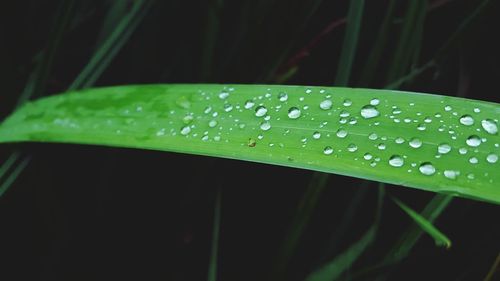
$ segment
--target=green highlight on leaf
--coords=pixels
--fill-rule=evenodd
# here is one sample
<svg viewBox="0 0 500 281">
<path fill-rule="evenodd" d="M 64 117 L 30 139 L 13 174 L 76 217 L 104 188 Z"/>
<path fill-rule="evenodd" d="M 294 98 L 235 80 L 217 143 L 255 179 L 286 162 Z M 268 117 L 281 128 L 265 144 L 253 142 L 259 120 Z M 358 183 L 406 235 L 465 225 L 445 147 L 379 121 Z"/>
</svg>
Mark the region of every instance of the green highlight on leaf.
<svg viewBox="0 0 500 281">
<path fill-rule="evenodd" d="M 392 198 L 395 203 L 409 216 L 427 233 L 435 240 L 436 245 L 440 246 L 444 246 L 447 248 L 451 248 L 451 242 L 449 238 L 438 229 L 429 221 L 396 198 Z"/>
<path fill-rule="evenodd" d="M 159 150 L 251 161 L 345 175 L 496 203 L 500 203 L 500 176 L 498 172 L 500 143 L 498 132 L 499 105 L 495 103 L 444 96 L 387 90 L 323 87 L 263 85 L 171 84 L 126 86 L 89 89 L 45 98 L 27 104 L 8 117 L 0 127 L 0 142 L 19 142 L 34 141 L 89 144 Z"/>
</svg>

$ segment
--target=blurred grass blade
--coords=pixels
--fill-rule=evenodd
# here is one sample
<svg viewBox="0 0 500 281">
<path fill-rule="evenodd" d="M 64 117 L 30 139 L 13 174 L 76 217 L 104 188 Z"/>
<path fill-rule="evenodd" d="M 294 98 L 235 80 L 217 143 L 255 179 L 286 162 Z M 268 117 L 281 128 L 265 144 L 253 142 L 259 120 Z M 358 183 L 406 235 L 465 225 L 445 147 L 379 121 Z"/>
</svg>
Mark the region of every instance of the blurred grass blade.
<svg viewBox="0 0 500 281">
<path fill-rule="evenodd" d="M 377 209 L 375 213 L 375 221 L 369 229 L 358 241 L 354 243 L 346 250 L 331 261 L 327 263 L 319 269 L 310 274 L 305 280 L 308 281 L 315 281 L 336 280 L 348 269 L 353 265 L 355 261 L 359 258 L 375 239 L 381 215 L 384 195 L 384 188 L 380 186 L 377 203 Z"/>
<path fill-rule="evenodd" d="M 205 82 L 209 81 L 211 75 L 212 69 L 212 60 L 214 56 L 214 52 L 216 45 L 216 41 L 220 23 L 219 22 L 220 15 L 222 11 L 223 5 L 223 0 L 210 0 L 208 4 L 207 14 L 206 18 L 205 31 L 203 34 L 202 63 L 201 61 L 201 81 Z"/>
<path fill-rule="evenodd" d="M 28 163 L 29 163 L 30 159 L 29 157 L 25 157 L 21 162 L 20 164 L 15 167 L 15 168 L 0 186 L 0 197 L 1 197 L 17 178 L 19 175 L 24 169 Z"/>
<path fill-rule="evenodd" d="M 102 45 L 107 38 L 109 38 L 119 24 L 121 19 L 127 15 L 128 11 L 128 7 L 132 1 L 128 0 L 116 1 L 110 0 L 105 4 L 109 6 L 100 29 L 99 34 L 96 41 L 96 48 Z"/>
<path fill-rule="evenodd" d="M 440 246 L 444 246 L 447 248 L 451 247 L 451 242 L 448 237 L 435 227 L 432 223 L 416 212 L 399 200 L 395 198 L 392 198 L 395 203 L 406 213 L 427 233 L 435 240 L 436 245 Z"/>
<path fill-rule="evenodd" d="M 5 161 L 0 168 L 0 180 L 3 178 L 6 173 L 10 170 L 12 166 L 19 158 L 19 153 L 17 152 L 13 152 Z"/>
<path fill-rule="evenodd" d="M 216 193 L 216 198 L 214 208 L 213 233 L 212 233 L 211 254 L 209 264 L 208 277 L 208 281 L 217 281 L 217 272 L 219 240 L 220 227 L 221 213 L 221 195 L 223 189 L 219 188 Z"/>
<path fill-rule="evenodd" d="M 147 0 L 138 0 L 133 2 L 133 6 L 128 14 L 124 16 L 111 34 L 98 49 L 89 62 L 75 79 L 73 83 L 69 86 L 68 90 L 73 90 L 92 86 L 108 66 L 117 53 L 128 40 L 133 32 L 145 16 L 152 2 Z"/>
<path fill-rule="evenodd" d="M 396 0 L 390 0 L 385 17 L 378 33 L 377 39 L 374 46 L 370 52 L 367 62 L 363 68 L 361 76 L 359 81 L 358 86 L 369 86 L 374 78 L 375 72 L 384 52 L 388 40 L 388 36 L 392 22 L 393 21 L 396 8 Z"/>
<path fill-rule="evenodd" d="M 0 142 L 40 141 L 91 144 L 161 150 L 244 160 L 334 173 L 454 195 L 500 203 L 499 175 L 498 170 L 500 149 L 498 131 L 499 105 L 495 103 L 444 96 L 386 90 L 272 85 L 244 85 L 173 84 L 161 85 L 124 86 L 90 89 L 85 91 L 50 97 L 28 104 L 14 113 L 0 126 Z"/>
<path fill-rule="evenodd" d="M 335 81 L 335 86 L 344 86 L 348 85 L 355 54 L 356 54 L 357 44 L 359 36 L 364 5 L 364 0 L 351 0 L 350 2 L 348 14 L 347 19 L 347 25 L 343 42 L 342 48 L 342 52 L 340 58 L 339 64 Z"/>
</svg>

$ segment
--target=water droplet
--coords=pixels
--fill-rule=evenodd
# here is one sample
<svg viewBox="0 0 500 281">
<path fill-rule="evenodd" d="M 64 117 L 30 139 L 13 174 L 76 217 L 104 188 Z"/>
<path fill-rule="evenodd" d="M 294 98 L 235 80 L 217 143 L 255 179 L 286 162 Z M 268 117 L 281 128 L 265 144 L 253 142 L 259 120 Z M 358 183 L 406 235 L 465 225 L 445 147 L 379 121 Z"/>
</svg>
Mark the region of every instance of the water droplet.
<svg viewBox="0 0 500 281">
<path fill-rule="evenodd" d="M 474 110 L 474 113 L 479 113 L 482 111 L 478 108 L 474 108 L 473 112 Z"/>
<path fill-rule="evenodd" d="M 414 148 L 420 148 L 422 145 L 422 141 L 420 139 L 416 138 L 412 138 L 409 142 L 409 145 Z"/>
<path fill-rule="evenodd" d="M 400 137 L 397 137 L 395 140 L 395 141 L 397 144 L 401 144 L 405 142 L 404 138 Z"/>
<path fill-rule="evenodd" d="M 389 160 L 389 164 L 394 167 L 402 167 L 404 165 L 404 161 L 403 157 L 402 157 L 398 155 L 392 155 Z"/>
<path fill-rule="evenodd" d="M 464 125 L 469 126 L 473 125 L 474 123 L 474 118 L 473 120 L 472 116 L 468 115 L 462 115 L 464 116 L 460 117 L 459 122 Z"/>
<path fill-rule="evenodd" d="M 361 116 L 366 119 L 368 119 L 376 117 L 380 114 L 376 107 L 375 107 L 371 105 L 365 105 L 367 106 L 363 106 L 361 110 Z"/>
<path fill-rule="evenodd" d="M 491 153 L 487 155 L 486 159 L 488 163 L 495 163 L 497 162 L 499 157 L 498 156 L 498 155 L 494 153 Z"/>
<path fill-rule="evenodd" d="M 369 153 L 365 153 L 363 156 L 364 159 L 366 160 L 370 160 L 374 157 Z"/>
<path fill-rule="evenodd" d="M 183 135 L 187 135 L 191 132 L 191 128 L 188 126 L 184 126 L 183 128 L 182 126 L 180 133 Z"/>
<path fill-rule="evenodd" d="M 458 171 L 450 170 L 445 170 L 444 173 L 444 175 L 446 178 L 454 180 L 459 174 L 459 172 Z"/>
<path fill-rule="evenodd" d="M 377 98 L 373 98 L 370 102 L 370 105 L 375 106 L 379 104 L 380 102 L 381 101 Z"/>
<path fill-rule="evenodd" d="M 402 113 L 401 109 L 397 108 L 399 107 L 393 106 L 392 114 L 395 115 L 401 114 Z"/>
<path fill-rule="evenodd" d="M 288 111 L 288 117 L 291 119 L 296 119 L 300 117 L 301 115 L 301 110 L 296 107 L 291 107 Z"/>
<path fill-rule="evenodd" d="M 319 106 L 320 106 L 320 108 L 324 110 L 328 110 L 332 108 L 332 104 L 333 104 L 331 100 L 326 99 L 321 102 Z"/>
<path fill-rule="evenodd" d="M 308 89 L 305 90 L 305 93 L 308 94 L 312 93 L 312 90 L 308 88 Z"/>
<path fill-rule="evenodd" d="M 466 154 L 468 152 L 467 148 L 463 147 L 459 149 L 459 153 L 462 155 Z"/>
<path fill-rule="evenodd" d="M 244 105 L 244 108 L 247 109 L 251 109 L 255 104 L 252 100 L 247 100 Z"/>
<path fill-rule="evenodd" d="M 216 120 L 210 120 L 208 124 L 209 127 L 212 128 L 216 127 L 218 123 Z"/>
<path fill-rule="evenodd" d="M 419 166 L 419 170 L 422 174 L 427 175 L 433 175 L 436 171 L 435 167 L 429 162 L 424 162 Z"/>
<path fill-rule="evenodd" d="M 229 112 L 233 110 L 233 106 L 230 104 L 225 104 L 224 106 L 224 110 L 225 112 Z"/>
<path fill-rule="evenodd" d="M 267 112 L 268 111 L 266 107 L 264 106 L 258 106 L 255 110 L 255 116 L 260 117 L 264 116 Z"/>
<path fill-rule="evenodd" d="M 321 137 L 321 133 L 317 131 L 316 130 L 313 134 L 313 138 L 316 139 L 320 139 Z"/>
<path fill-rule="evenodd" d="M 229 92 L 223 91 L 219 93 L 219 98 L 223 100 L 229 97 Z"/>
<path fill-rule="evenodd" d="M 452 110 L 452 107 L 448 105 L 447 104 L 444 108 L 444 110 L 448 112 Z"/>
<path fill-rule="evenodd" d="M 376 133 L 370 133 L 368 137 L 370 140 L 377 140 L 378 136 Z"/>
<path fill-rule="evenodd" d="M 469 157 L 469 162 L 472 164 L 477 164 L 478 162 L 478 158 L 476 157 L 471 157 L 470 159 Z"/>
<path fill-rule="evenodd" d="M 485 119 L 481 121 L 482 128 L 487 132 L 490 134 L 496 135 L 498 132 L 498 128 L 497 124 L 494 120 L 490 119 Z"/>
<path fill-rule="evenodd" d="M 380 150 L 385 150 L 386 149 L 386 145 L 383 143 L 381 143 L 377 145 L 377 148 Z"/>
<path fill-rule="evenodd" d="M 269 130 L 271 127 L 271 126 L 270 122 L 266 121 L 263 121 L 260 126 L 261 129 L 265 131 Z"/>
<path fill-rule="evenodd" d="M 333 148 L 329 146 L 326 146 L 323 151 L 323 152 L 325 155 L 329 155 L 333 153 Z"/>
<path fill-rule="evenodd" d="M 339 115 L 341 117 L 346 117 L 350 116 L 350 113 L 348 111 L 344 110 L 342 110 Z"/>
<path fill-rule="evenodd" d="M 344 106 L 348 107 L 352 105 L 352 101 L 349 99 L 345 99 L 343 103 Z"/>
<path fill-rule="evenodd" d="M 441 154 L 446 154 L 450 152 L 451 150 L 451 146 L 448 144 L 446 143 L 442 143 L 438 145 L 438 153 Z"/>
<path fill-rule="evenodd" d="M 476 147 L 480 145 L 481 143 L 481 139 L 476 135 L 472 135 L 468 137 L 466 141 L 466 144 L 472 147 Z"/>
<path fill-rule="evenodd" d="M 288 100 L 288 96 L 287 93 L 282 92 L 280 93 L 279 93 L 278 97 L 279 101 L 284 102 Z"/>
<path fill-rule="evenodd" d="M 417 130 L 422 131 L 426 130 L 426 125 L 423 123 L 422 123 L 417 126 Z"/>
<path fill-rule="evenodd" d="M 349 133 L 345 130 L 341 128 L 342 129 L 339 129 L 336 133 L 337 137 L 341 138 L 345 138 L 348 134 Z"/>
<path fill-rule="evenodd" d="M 356 145 L 353 143 L 352 143 L 348 145 L 347 149 L 349 152 L 353 152 L 357 151 L 358 148 L 357 145 Z"/>
</svg>

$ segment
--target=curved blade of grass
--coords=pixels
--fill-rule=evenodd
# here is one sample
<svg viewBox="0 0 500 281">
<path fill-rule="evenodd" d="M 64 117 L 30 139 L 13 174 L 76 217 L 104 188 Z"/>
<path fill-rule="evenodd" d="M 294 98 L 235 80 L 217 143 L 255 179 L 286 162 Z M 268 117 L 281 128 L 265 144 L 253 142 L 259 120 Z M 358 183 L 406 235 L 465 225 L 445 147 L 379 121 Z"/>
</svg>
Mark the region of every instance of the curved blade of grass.
<svg viewBox="0 0 500 281">
<path fill-rule="evenodd" d="M 207 281 L 217 281 L 217 267 L 218 261 L 219 239 L 220 231 L 221 209 L 221 203 L 222 189 L 218 187 L 216 194 L 214 210 L 214 214 L 212 235 L 211 252 L 210 256 L 208 272 L 208 276 Z"/>
<path fill-rule="evenodd" d="M 349 248 L 319 269 L 310 274 L 305 280 L 310 281 L 337 280 L 345 271 L 351 267 L 354 263 L 372 243 L 375 239 L 381 215 L 383 200 L 385 192 L 384 186 L 380 186 L 377 201 L 377 209 L 375 215 L 375 221 L 359 240 L 352 244 Z"/>
<path fill-rule="evenodd" d="M 447 248 L 451 248 L 451 242 L 448 237 L 444 234 L 438 229 L 429 221 L 424 217 L 419 214 L 410 208 L 405 204 L 396 198 L 392 198 L 395 203 L 409 216 L 427 233 L 435 239 L 436 245 L 440 246 L 444 246 Z"/>
<path fill-rule="evenodd" d="M 385 90 L 318 87 L 255 85 L 238 85 L 232 86 L 201 84 L 123 86 L 93 89 L 45 98 L 24 106 L 7 119 L 0 127 L 0 142 L 40 141 L 91 144 L 161 150 L 244 160 L 334 173 L 492 202 L 500 204 L 500 176 L 498 172 L 500 143 L 498 131 L 499 104 L 445 96 Z"/>
</svg>

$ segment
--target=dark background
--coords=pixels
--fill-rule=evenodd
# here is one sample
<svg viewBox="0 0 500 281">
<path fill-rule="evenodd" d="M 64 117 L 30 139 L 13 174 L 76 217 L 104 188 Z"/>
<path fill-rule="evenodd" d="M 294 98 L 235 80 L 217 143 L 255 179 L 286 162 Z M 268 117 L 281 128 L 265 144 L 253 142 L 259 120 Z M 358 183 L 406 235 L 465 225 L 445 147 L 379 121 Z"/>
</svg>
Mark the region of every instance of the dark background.
<svg viewBox="0 0 500 281">
<path fill-rule="evenodd" d="M 219 188 L 222 193 L 221 231 L 218 267 L 220 280 L 266 280 L 272 271 L 274 259 L 292 221 L 295 211 L 311 177 L 310 171 L 244 162 L 161 152 L 56 144 L 1 145 L 0 154 L 2 161 L 15 148 L 32 157 L 31 163 L 0 200 L 0 280 L 116 280 L 129 277 L 140 280 L 206 280 L 209 259 L 215 194 Z M 199 82 L 230 83 L 276 83 L 277 71 L 271 71 L 275 65 L 287 70 L 285 62 L 313 39 L 330 23 L 346 16 L 350 1 L 318 1 L 319 7 L 311 12 L 312 1 L 226 1 L 216 9 L 218 1 L 165 1 L 153 1 L 144 18 L 98 80 L 96 86 L 125 84 Z M 470 98 L 499 102 L 500 62 L 498 36 L 500 24 L 499 1 L 493 1 L 442 51 L 442 46 L 482 1 L 452 0 L 428 2 L 437 6 L 427 12 L 417 67 L 436 57 L 437 64 L 403 85 L 402 89 L 449 95 L 465 95 Z M 373 280 L 377 274 L 389 274 L 389 280 L 483 280 L 500 250 L 500 208 L 495 205 L 463 199 L 454 199 L 435 224 L 454 241 L 451 249 L 437 248 L 430 237 L 423 236 L 409 256 L 400 263 L 355 280 Z M 373 220 L 378 184 L 332 174 L 284 277 L 288 280 L 300 280 L 326 260 L 337 255 L 366 231 Z M 58 9 L 64 1 L 26 1 L 1 2 L 0 11 L 0 114 L 2 118 L 10 113 L 40 59 L 39 54 L 48 44 Z M 64 34 L 43 89 L 34 95 L 46 95 L 64 91 L 87 63 L 95 49 L 103 22 L 114 1 L 76 1 L 69 27 Z M 384 74 L 397 42 L 401 25 L 396 18 L 384 55 L 374 80 L 366 86 L 356 83 L 371 52 L 389 1 L 366 1 L 359 42 L 349 85 L 380 88 L 387 84 Z M 345 24 L 329 32 L 298 64 L 298 72 L 284 83 L 306 85 L 333 85 L 343 41 Z M 377 240 L 342 280 L 349 280 L 359 270 L 376 264 L 412 222 L 399 208 L 386 198 Z M 433 193 L 389 186 L 386 191 L 419 211 L 432 197 Z M 361 189 L 364 195 L 346 234 L 338 235 L 338 226 L 351 200 Z M 218 23 L 217 31 L 207 29 L 210 12 L 215 12 Z M 214 41 L 211 63 L 203 64 L 210 41 Z M 396 14 L 402 18 L 409 1 L 400 1 Z M 334 240 L 337 247 L 327 246 Z"/>
</svg>

